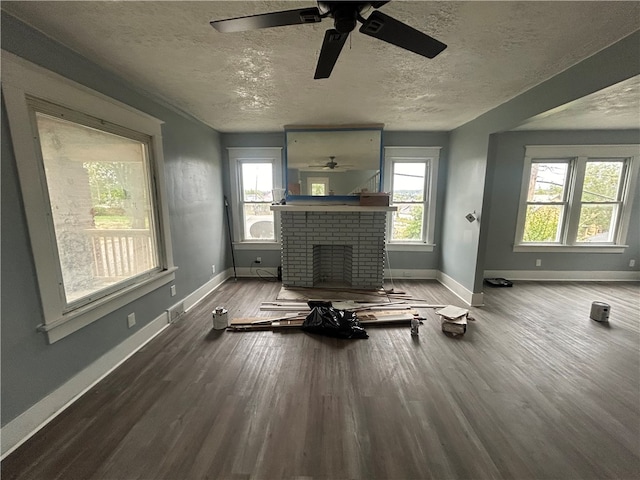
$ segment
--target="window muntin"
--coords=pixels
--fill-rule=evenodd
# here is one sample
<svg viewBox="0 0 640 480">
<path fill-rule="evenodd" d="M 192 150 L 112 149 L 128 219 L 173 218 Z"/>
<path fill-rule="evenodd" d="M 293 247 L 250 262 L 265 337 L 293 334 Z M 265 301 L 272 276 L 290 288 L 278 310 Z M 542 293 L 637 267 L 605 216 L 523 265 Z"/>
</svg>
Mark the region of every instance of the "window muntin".
<svg viewBox="0 0 640 480">
<path fill-rule="evenodd" d="M 549 248 L 588 247 L 614 252 L 613 248 L 624 248 L 628 229 L 638 173 L 638 166 L 640 149 L 638 145 L 585 145 L 581 146 L 526 146 L 525 167 L 515 245 L 515 251 L 534 251 L 529 249 Z M 554 177 L 549 173 L 541 174 L 539 166 L 551 164 L 557 168 L 557 163 L 564 163 L 567 169 L 566 176 L 557 170 Z M 535 231 L 532 226 L 535 214 L 544 216 L 547 221 L 546 227 Z M 559 178 L 564 176 L 566 180 L 560 183 Z"/>
<path fill-rule="evenodd" d="M 417 161 L 409 162 L 400 160 L 392 162 L 392 186 L 391 203 L 399 209 L 392 214 L 391 242 L 396 241 L 410 242 L 423 241 L 426 205 L 426 195 L 427 187 L 426 183 L 428 163 L 424 161 Z"/>
<path fill-rule="evenodd" d="M 131 284 L 137 276 L 159 268 L 155 209 L 150 189 L 149 138 L 138 134 L 142 141 L 81 124 L 82 116 L 65 109 L 51 105 L 40 107 L 44 102 L 32 101 L 31 110 L 35 120 L 57 250 L 64 302 L 67 311 L 101 297 L 120 287 Z"/>
</svg>

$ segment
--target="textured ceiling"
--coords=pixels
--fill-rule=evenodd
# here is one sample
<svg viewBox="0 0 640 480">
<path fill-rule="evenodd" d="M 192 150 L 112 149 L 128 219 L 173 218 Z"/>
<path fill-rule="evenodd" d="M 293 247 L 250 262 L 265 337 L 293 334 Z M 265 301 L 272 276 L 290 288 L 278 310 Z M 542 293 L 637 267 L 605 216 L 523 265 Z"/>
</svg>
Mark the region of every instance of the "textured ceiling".
<svg viewBox="0 0 640 480">
<path fill-rule="evenodd" d="M 312 80 L 325 29 L 333 28 L 329 19 L 317 24 L 282 27 L 242 33 L 219 33 L 209 26 L 210 20 L 312 6 L 314 1 L 172 2 L 168 1 L 70 2 L 2 2 L 3 9 L 144 90 L 162 98 L 221 132 L 277 131 L 289 124 L 353 124 L 384 123 L 387 130 L 451 130 L 512 98 L 633 32 L 639 27 L 640 2 L 407 2 L 394 0 L 380 10 L 446 43 L 449 47 L 432 61 L 354 31 L 328 80 Z"/>
<path fill-rule="evenodd" d="M 640 76 L 636 76 L 592 94 L 558 107 L 529 119 L 513 130 L 559 130 L 622 129 L 634 128 L 640 129 Z"/>
</svg>

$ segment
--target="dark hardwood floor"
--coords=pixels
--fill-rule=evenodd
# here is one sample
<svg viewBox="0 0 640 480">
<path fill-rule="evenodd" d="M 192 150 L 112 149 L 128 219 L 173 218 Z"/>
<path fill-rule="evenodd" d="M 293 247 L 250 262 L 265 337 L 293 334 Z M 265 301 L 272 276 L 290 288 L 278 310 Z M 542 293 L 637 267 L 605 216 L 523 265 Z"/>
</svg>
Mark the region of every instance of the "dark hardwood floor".
<svg viewBox="0 0 640 480">
<path fill-rule="evenodd" d="M 513 288 L 487 289 L 484 308 L 473 309 L 467 334 L 458 340 L 444 336 L 433 310 L 421 311 L 427 318 L 418 338 L 411 338 L 409 326 L 368 329 L 368 340 L 340 340 L 291 331 L 213 332 L 211 312 L 216 305 L 226 306 L 232 316 L 272 316 L 274 312 L 259 312 L 260 302 L 275 299 L 280 283 L 243 279 L 226 283 L 131 358 L 2 462 L 2 479 L 283 479 L 447 479 L 451 478 L 562 479 L 640 478 L 640 285 L 636 283 L 516 283 Z M 397 282 L 395 287 L 429 303 L 464 305 L 437 282 Z M 611 304 L 610 324 L 601 324 L 588 319 L 593 300 Z"/>
</svg>

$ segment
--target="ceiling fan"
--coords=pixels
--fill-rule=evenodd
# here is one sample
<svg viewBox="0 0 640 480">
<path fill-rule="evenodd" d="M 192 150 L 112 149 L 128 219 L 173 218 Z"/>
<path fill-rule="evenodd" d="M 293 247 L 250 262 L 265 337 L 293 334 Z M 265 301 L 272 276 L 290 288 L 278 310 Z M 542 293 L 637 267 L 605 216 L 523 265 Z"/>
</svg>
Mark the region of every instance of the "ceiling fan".
<svg viewBox="0 0 640 480">
<path fill-rule="evenodd" d="M 289 10 L 241 17 L 224 20 L 210 21 L 211 25 L 220 32 L 226 33 L 300 24 L 317 23 L 328 17 L 334 19 L 334 28 L 326 30 L 316 69 L 314 79 L 329 78 L 349 34 L 356 28 L 358 22 L 363 23 L 359 30 L 362 33 L 413 52 L 428 58 L 433 58 L 443 51 L 447 45 L 393 18 L 378 11 L 374 11 L 365 19 L 361 14 L 370 7 L 377 10 L 389 1 L 367 2 L 335 1 L 318 1 L 318 7 Z"/>
<path fill-rule="evenodd" d="M 335 170 L 336 168 L 344 170 L 345 168 L 353 166 L 351 165 L 343 165 L 345 164 L 339 165 L 335 160 L 335 156 L 330 156 L 330 161 L 320 165 L 309 165 L 310 168 L 320 168 L 323 170 Z"/>
</svg>

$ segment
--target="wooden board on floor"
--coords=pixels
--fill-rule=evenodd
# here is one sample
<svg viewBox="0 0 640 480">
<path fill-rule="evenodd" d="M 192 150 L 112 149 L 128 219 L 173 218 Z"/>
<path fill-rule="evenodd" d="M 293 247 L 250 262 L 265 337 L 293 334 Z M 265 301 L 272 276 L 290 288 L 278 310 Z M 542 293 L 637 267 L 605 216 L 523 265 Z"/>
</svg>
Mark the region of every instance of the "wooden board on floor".
<svg viewBox="0 0 640 480">
<path fill-rule="evenodd" d="M 405 301 L 401 301 L 370 303 L 362 303 L 351 300 L 345 301 L 332 301 L 332 306 L 339 310 L 348 310 L 352 311 L 369 310 L 407 310 L 415 307 Z M 305 302 L 284 302 L 277 301 L 273 302 L 263 302 L 260 308 L 261 311 L 280 311 L 299 312 L 311 310 Z M 442 307 L 441 305 L 433 306 L 417 304 L 416 308 L 420 307 L 431 308 L 438 308 Z"/>
<path fill-rule="evenodd" d="M 305 302 L 310 299 L 323 300 L 350 300 L 375 303 L 388 302 L 389 300 L 383 289 L 370 291 L 344 288 L 345 289 L 330 289 L 291 287 L 282 287 L 277 296 L 277 300 L 288 300 L 301 301 Z"/>
</svg>

